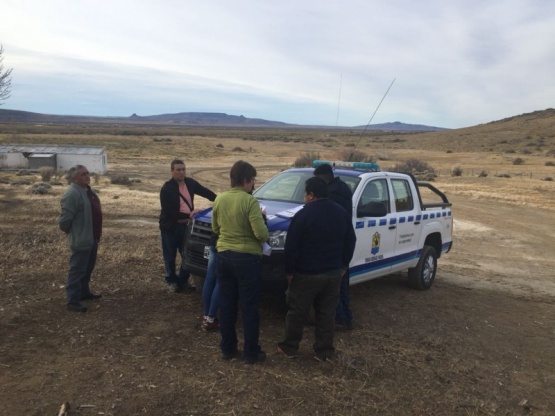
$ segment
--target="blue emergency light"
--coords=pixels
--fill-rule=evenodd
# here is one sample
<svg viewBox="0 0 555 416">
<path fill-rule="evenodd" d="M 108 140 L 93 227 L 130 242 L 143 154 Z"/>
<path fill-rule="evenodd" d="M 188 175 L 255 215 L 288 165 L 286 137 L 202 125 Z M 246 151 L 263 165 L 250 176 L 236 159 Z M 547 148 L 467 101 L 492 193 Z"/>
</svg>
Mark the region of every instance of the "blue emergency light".
<svg viewBox="0 0 555 416">
<path fill-rule="evenodd" d="M 337 161 L 315 160 L 314 159 L 313 164 L 314 168 L 320 165 L 328 164 L 332 166 L 332 168 L 347 169 L 367 171 L 379 171 L 379 164 L 372 162 L 357 162 Z"/>
</svg>

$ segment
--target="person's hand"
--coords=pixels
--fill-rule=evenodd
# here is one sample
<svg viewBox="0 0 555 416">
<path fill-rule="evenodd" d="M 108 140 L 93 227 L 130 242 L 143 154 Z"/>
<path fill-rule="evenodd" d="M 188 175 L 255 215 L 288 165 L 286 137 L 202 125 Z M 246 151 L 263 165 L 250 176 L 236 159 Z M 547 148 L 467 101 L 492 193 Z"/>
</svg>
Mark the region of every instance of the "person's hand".
<svg viewBox="0 0 555 416">
<path fill-rule="evenodd" d="M 194 216 L 201 210 L 199 209 L 195 209 L 191 211 L 190 216 L 191 219 L 195 217 Z"/>
</svg>

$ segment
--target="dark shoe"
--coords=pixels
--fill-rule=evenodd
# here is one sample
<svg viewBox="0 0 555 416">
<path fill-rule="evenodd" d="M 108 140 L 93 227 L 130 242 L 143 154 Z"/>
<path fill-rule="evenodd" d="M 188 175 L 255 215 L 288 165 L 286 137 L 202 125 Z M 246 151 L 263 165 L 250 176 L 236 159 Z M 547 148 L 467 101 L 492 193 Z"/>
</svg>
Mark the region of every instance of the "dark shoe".
<svg viewBox="0 0 555 416">
<path fill-rule="evenodd" d="M 170 292 L 177 293 L 181 292 L 180 291 L 179 287 L 177 283 L 168 283 L 167 286 Z"/>
<path fill-rule="evenodd" d="M 203 321 L 201 325 L 202 330 L 206 332 L 215 332 L 219 330 L 220 328 L 218 320 L 215 318 L 212 323 L 205 318 L 203 318 Z"/>
<path fill-rule="evenodd" d="M 335 326 L 335 331 L 340 332 L 345 332 L 353 330 L 353 325 L 352 321 L 336 321 Z"/>
<path fill-rule="evenodd" d="M 263 351 L 259 351 L 257 355 L 253 357 L 246 357 L 244 360 L 245 364 L 250 364 L 248 365 L 264 362 L 266 359 L 266 353 Z"/>
<path fill-rule="evenodd" d="M 319 362 L 327 362 L 331 361 L 331 355 L 327 354 L 315 354 L 314 359 L 315 360 Z"/>
<path fill-rule="evenodd" d="M 78 312 L 85 312 L 87 311 L 87 307 L 78 302 L 67 303 L 67 309 L 71 311 Z"/>
<path fill-rule="evenodd" d="M 292 359 L 297 358 L 298 355 L 295 353 L 289 353 L 284 350 L 280 347 L 278 345 L 276 352 L 277 354 L 286 356 L 287 358 Z"/>
<path fill-rule="evenodd" d="M 191 285 L 188 283 L 187 283 L 183 285 L 179 285 L 179 291 L 180 293 L 189 292 L 196 292 L 196 287 Z"/>
<path fill-rule="evenodd" d="M 240 353 L 239 350 L 235 350 L 235 351 L 230 353 L 222 352 L 222 359 L 225 360 L 230 361 L 234 359 L 239 357 Z"/>
<path fill-rule="evenodd" d="M 88 294 L 81 296 L 81 300 L 94 300 L 102 298 L 102 296 L 101 294 L 97 294 L 90 292 Z"/>
</svg>

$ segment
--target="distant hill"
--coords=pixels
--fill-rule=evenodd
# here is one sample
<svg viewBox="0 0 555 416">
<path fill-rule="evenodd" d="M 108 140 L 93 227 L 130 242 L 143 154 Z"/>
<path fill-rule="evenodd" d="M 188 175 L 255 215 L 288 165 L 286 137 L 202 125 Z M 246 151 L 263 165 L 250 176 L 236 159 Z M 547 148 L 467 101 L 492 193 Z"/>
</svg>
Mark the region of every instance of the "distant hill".
<svg viewBox="0 0 555 416">
<path fill-rule="evenodd" d="M 407 124 L 397 121 L 392 122 L 377 124 L 371 124 L 368 129 L 374 130 L 378 130 L 396 132 L 418 132 L 437 131 L 450 130 L 446 128 L 437 127 L 415 124 Z M 367 126 L 357 126 L 356 129 L 365 128 Z"/>
<path fill-rule="evenodd" d="M 226 127 L 244 127 L 293 128 L 304 127 L 327 128 L 338 128 L 330 126 L 315 126 L 290 124 L 281 122 L 233 115 L 223 113 L 187 112 L 146 116 L 141 116 L 134 114 L 129 117 L 103 117 L 81 116 L 54 115 L 14 110 L 0 109 L 0 123 L 84 123 L 103 124 L 107 123 L 136 124 L 162 124 Z M 397 121 L 396 122 L 370 125 L 367 129 L 372 130 L 404 132 L 423 132 L 447 130 L 442 128 L 413 124 L 407 124 Z M 356 126 L 342 128 L 363 129 L 367 126 Z"/>
</svg>

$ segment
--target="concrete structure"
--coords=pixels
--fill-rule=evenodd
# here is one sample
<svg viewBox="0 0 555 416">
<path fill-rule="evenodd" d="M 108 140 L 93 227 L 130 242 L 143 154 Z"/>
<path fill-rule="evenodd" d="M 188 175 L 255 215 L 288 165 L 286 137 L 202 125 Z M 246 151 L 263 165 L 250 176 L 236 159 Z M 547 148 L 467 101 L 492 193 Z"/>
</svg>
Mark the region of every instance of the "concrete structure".
<svg viewBox="0 0 555 416">
<path fill-rule="evenodd" d="M 74 165 L 79 164 L 86 166 L 90 172 L 101 174 L 107 173 L 107 152 L 106 147 L 78 146 L 31 145 L 0 145 L 0 169 L 25 169 L 36 170 L 45 166 L 52 167 L 57 170 L 61 170 L 66 171 Z"/>
</svg>

